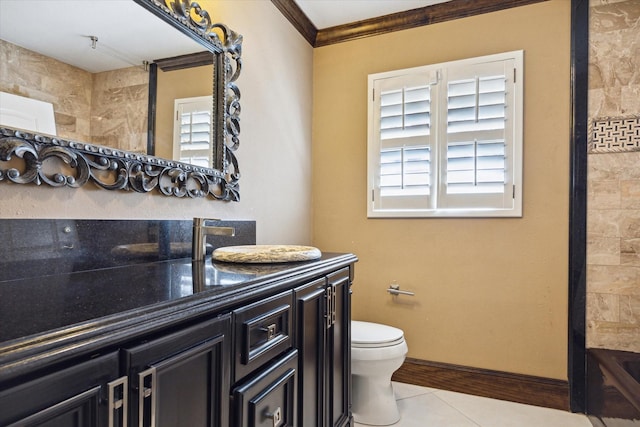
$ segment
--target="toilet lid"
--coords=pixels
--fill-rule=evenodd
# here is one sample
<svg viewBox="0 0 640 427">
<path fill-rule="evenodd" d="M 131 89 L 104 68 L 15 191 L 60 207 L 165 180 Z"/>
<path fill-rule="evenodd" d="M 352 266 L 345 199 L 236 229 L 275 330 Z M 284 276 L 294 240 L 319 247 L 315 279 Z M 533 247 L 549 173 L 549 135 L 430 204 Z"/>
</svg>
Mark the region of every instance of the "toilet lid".
<svg viewBox="0 0 640 427">
<path fill-rule="evenodd" d="M 402 343 L 404 339 L 402 330 L 391 326 L 368 322 L 358 321 L 351 321 L 351 345 L 357 347 L 383 347 L 395 345 Z"/>
</svg>

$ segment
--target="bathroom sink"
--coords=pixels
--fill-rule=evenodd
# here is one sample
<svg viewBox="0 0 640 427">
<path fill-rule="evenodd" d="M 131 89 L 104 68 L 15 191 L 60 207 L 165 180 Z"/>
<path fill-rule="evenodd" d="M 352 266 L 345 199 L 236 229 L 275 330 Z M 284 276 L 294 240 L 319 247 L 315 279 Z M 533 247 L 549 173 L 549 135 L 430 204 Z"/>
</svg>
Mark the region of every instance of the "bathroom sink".
<svg viewBox="0 0 640 427">
<path fill-rule="evenodd" d="M 303 261 L 313 260 L 321 257 L 321 251 L 315 247 L 294 245 L 243 245 L 239 246 L 228 246 L 215 249 L 212 255 L 212 260 L 234 263 L 255 263 L 259 264 L 274 263 L 281 263 Z"/>
</svg>

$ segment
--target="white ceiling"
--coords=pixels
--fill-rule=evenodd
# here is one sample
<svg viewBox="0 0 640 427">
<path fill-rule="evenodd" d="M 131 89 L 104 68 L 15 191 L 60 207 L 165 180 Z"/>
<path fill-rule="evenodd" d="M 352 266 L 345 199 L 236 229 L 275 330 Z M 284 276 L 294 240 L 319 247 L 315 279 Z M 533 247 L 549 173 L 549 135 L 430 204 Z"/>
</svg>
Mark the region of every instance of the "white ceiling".
<svg viewBox="0 0 640 427">
<path fill-rule="evenodd" d="M 294 0 L 300 8 L 314 24 L 317 29 L 324 29 L 330 27 L 382 16 L 413 9 L 425 7 L 449 1 L 450 0 Z"/>
<path fill-rule="evenodd" d="M 158 18 L 131 0 L 0 0 L 0 38 L 7 41 L 93 73 L 138 65 L 145 61 L 204 51 L 203 47 Z M 318 29 L 349 23 L 445 2 L 449 0 L 294 0 Z M 92 49 L 90 35 L 98 38 L 96 49 Z"/>
</svg>

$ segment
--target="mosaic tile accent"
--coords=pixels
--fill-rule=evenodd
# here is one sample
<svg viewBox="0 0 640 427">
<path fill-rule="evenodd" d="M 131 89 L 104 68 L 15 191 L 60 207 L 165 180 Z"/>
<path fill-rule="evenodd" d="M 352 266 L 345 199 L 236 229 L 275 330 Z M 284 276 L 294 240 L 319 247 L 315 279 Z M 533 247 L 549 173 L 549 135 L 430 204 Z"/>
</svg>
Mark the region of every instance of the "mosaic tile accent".
<svg viewBox="0 0 640 427">
<path fill-rule="evenodd" d="M 629 116 L 621 118 L 596 118 L 591 122 L 589 132 L 590 136 L 589 153 L 606 153 L 617 152 L 640 151 L 640 116 Z"/>
</svg>

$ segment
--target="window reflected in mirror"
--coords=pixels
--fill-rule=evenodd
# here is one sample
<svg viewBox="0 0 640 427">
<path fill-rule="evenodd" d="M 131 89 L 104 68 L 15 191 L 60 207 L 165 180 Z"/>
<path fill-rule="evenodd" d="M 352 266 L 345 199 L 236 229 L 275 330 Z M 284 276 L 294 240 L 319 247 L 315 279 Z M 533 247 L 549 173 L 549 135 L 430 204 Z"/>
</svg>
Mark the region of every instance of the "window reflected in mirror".
<svg viewBox="0 0 640 427">
<path fill-rule="evenodd" d="M 174 103 L 175 118 L 174 123 L 173 150 L 173 159 L 203 167 L 210 167 L 212 154 L 211 140 L 212 136 L 212 107 L 211 96 L 203 96 L 199 97 L 176 99 Z"/>
</svg>

